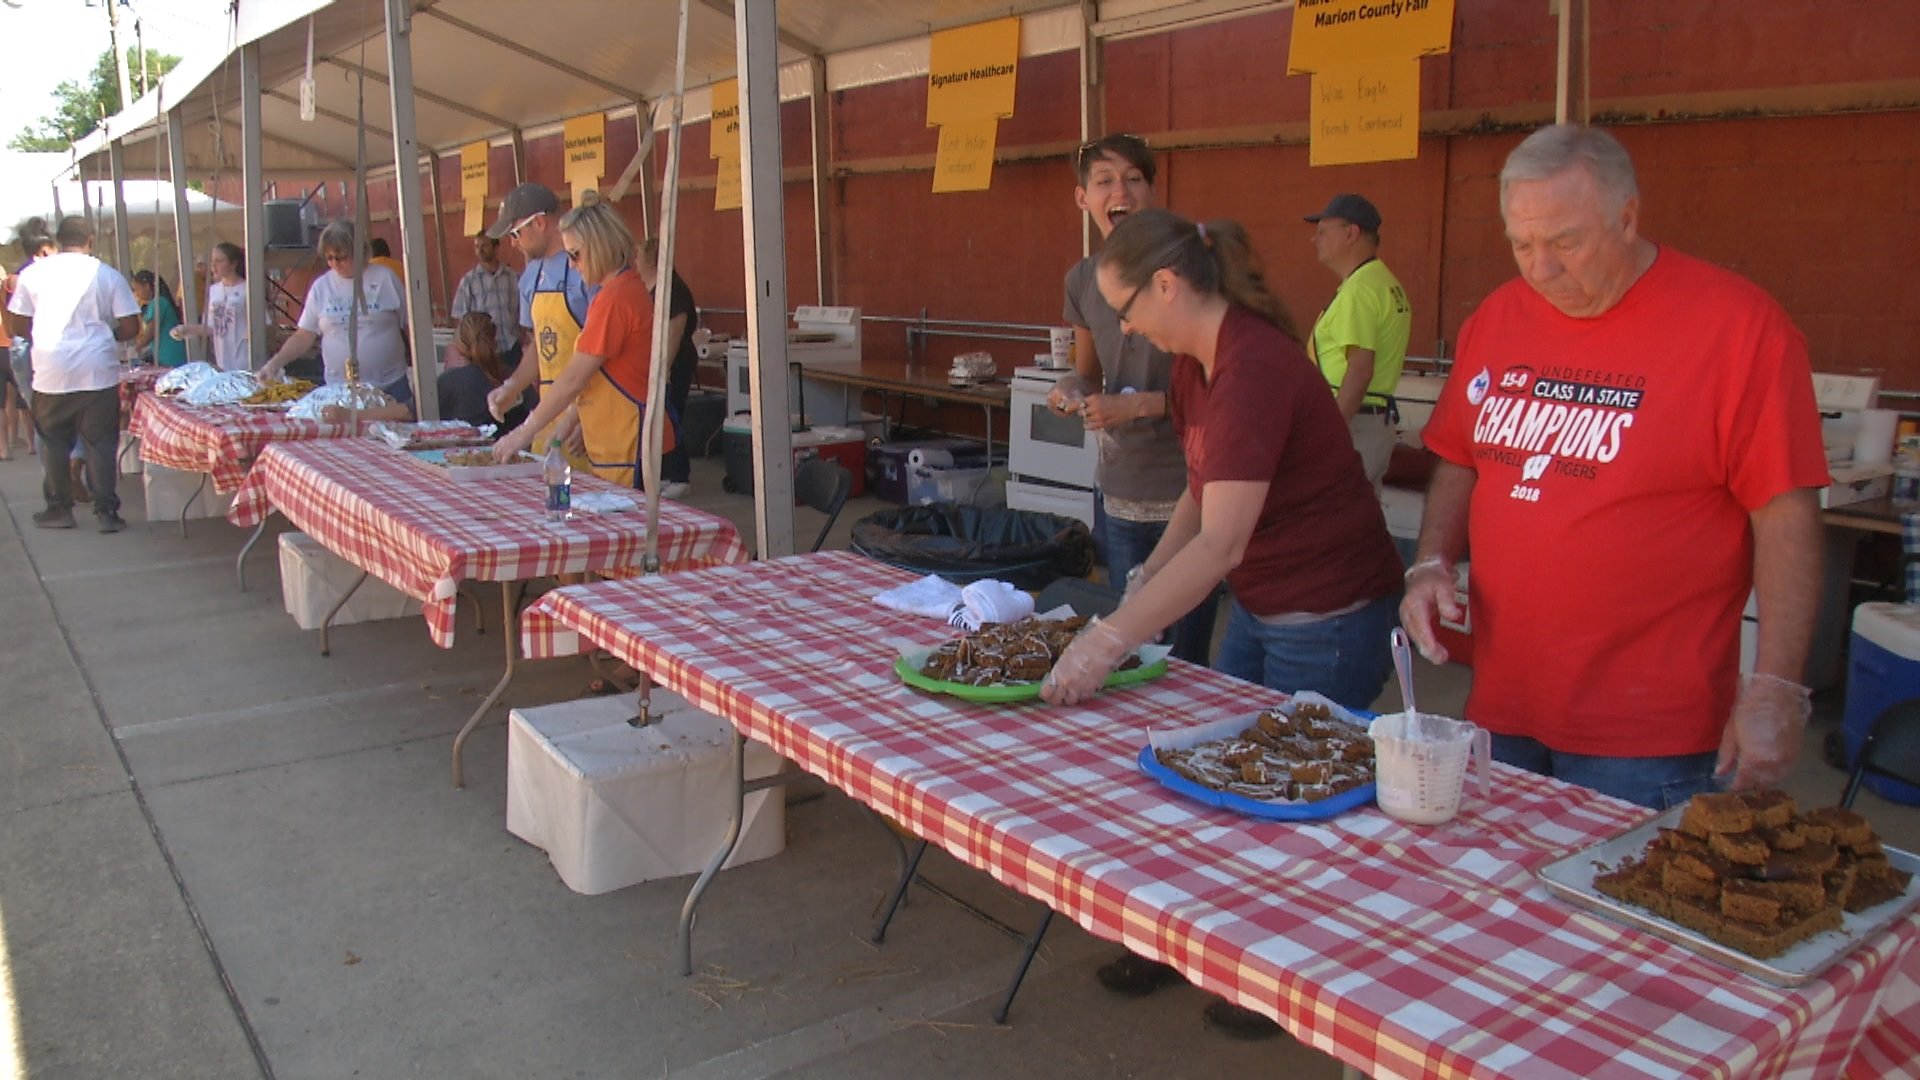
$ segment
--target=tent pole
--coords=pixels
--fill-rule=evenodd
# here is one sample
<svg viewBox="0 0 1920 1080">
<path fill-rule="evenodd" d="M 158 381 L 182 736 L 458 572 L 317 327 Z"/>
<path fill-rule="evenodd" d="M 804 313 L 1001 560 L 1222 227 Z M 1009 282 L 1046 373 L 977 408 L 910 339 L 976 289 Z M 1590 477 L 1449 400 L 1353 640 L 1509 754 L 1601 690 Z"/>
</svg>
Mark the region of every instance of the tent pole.
<svg viewBox="0 0 1920 1080">
<path fill-rule="evenodd" d="M 263 197 L 262 125 L 259 45 L 256 41 L 240 48 L 240 90 L 242 150 L 242 196 L 246 266 L 248 337 L 251 369 L 257 370 L 266 360 L 268 343 L 267 267 L 265 258 L 266 238 Z"/>
<path fill-rule="evenodd" d="M 450 312 L 454 287 L 450 274 L 449 255 L 442 204 L 441 158 L 438 153 L 430 150 L 427 154 L 428 161 L 429 191 L 433 209 L 435 244 L 442 296 L 445 301 L 445 309 Z"/>
<path fill-rule="evenodd" d="M 117 267 L 123 275 L 131 276 L 133 272 L 131 250 L 131 239 L 128 229 L 128 216 L 125 203 L 124 174 L 124 152 L 121 140 L 112 138 L 108 143 L 111 186 L 115 201 L 113 216 L 115 233 L 114 242 Z"/>
<path fill-rule="evenodd" d="M 754 447 L 757 548 L 763 559 L 784 556 L 795 551 L 787 324 L 788 307 L 780 118 L 777 0 L 735 0 L 736 47 L 739 81 L 741 162 L 743 190 L 747 326 L 751 356 L 751 401 Z"/>
<path fill-rule="evenodd" d="M 828 187 L 831 180 L 831 155 L 830 100 L 827 82 L 827 63 L 824 56 L 816 55 L 809 58 L 811 81 L 810 105 L 812 146 L 811 173 L 815 238 L 817 302 L 822 305 L 835 304 L 834 256 Z"/>
<path fill-rule="evenodd" d="M 646 514 L 643 568 L 650 574 L 659 570 L 658 534 L 661 460 L 664 442 L 665 395 L 673 354 L 669 347 L 678 205 L 680 157 L 686 74 L 690 0 L 681 0 L 676 49 L 675 82 L 660 205 L 652 334 L 651 363 L 643 423 L 641 457 Z M 635 154 L 651 153 L 644 137 Z"/>
<path fill-rule="evenodd" d="M 411 5 L 409 0 L 385 0 L 389 95 L 392 114 L 396 188 L 408 301 L 408 323 L 416 417 L 423 421 L 439 420 L 436 370 L 434 364 L 431 306 L 428 294 L 424 242 L 425 238 L 419 163 L 421 154 L 415 138 L 415 97 L 411 49 Z"/>
<path fill-rule="evenodd" d="M 166 112 L 166 124 L 170 180 L 173 186 L 174 218 L 180 287 L 177 292 L 181 307 L 180 316 L 183 323 L 191 325 L 200 323 L 198 284 L 193 274 L 193 252 L 192 227 L 188 196 L 183 125 L 178 108 Z M 200 338 L 189 338 L 187 348 L 192 359 L 201 359 L 204 349 Z"/>
</svg>

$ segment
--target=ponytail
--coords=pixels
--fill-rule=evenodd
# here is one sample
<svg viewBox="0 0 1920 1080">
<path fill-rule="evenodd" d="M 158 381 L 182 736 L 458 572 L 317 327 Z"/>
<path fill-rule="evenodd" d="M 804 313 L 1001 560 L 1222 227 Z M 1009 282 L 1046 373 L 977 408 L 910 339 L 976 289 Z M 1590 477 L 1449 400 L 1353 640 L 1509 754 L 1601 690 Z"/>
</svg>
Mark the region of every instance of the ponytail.
<svg viewBox="0 0 1920 1080">
<path fill-rule="evenodd" d="M 1197 224 L 1164 209 L 1141 210 L 1126 216 L 1108 238 L 1100 260 L 1128 286 L 1144 285 L 1158 269 L 1169 269 L 1202 294 L 1219 295 L 1269 321 L 1296 343 L 1302 340 L 1283 303 L 1266 286 L 1261 259 L 1251 244 L 1246 230 L 1237 222 L 1223 219 Z"/>
</svg>

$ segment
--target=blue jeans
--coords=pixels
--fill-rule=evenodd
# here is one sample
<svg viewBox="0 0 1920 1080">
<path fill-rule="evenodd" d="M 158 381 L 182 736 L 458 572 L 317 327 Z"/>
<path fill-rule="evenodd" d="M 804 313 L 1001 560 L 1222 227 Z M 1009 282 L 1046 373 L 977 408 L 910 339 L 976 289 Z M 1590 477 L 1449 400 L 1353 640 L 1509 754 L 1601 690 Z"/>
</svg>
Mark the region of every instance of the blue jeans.
<svg viewBox="0 0 1920 1080">
<path fill-rule="evenodd" d="M 1607 757 L 1557 752 L 1529 737 L 1494 734 L 1490 742 L 1494 760 L 1584 787 L 1655 810 L 1665 810 L 1684 803 L 1694 795 L 1720 789 L 1713 775 L 1717 754 L 1713 752 L 1659 757 Z"/>
<path fill-rule="evenodd" d="M 1110 581 L 1116 592 L 1124 587 L 1126 574 L 1134 567 L 1145 562 L 1164 533 L 1167 524 L 1158 522 L 1138 522 L 1119 519 L 1105 513 L 1104 499 L 1096 494 L 1096 519 Z M 1190 612 L 1168 628 L 1164 640 L 1171 646 L 1174 657 L 1202 666 L 1208 665 L 1218 606 L 1218 591 L 1212 593 Z"/>
<path fill-rule="evenodd" d="M 1215 669 L 1283 693 L 1315 690 L 1343 706 L 1367 710 L 1380 692 L 1392 667 L 1389 633 L 1396 624 L 1399 596 L 1390 594 L 1347 614 L 1300 625 L 1276 626 L 1262 622 L 1234 600 Z"/>
</svg>

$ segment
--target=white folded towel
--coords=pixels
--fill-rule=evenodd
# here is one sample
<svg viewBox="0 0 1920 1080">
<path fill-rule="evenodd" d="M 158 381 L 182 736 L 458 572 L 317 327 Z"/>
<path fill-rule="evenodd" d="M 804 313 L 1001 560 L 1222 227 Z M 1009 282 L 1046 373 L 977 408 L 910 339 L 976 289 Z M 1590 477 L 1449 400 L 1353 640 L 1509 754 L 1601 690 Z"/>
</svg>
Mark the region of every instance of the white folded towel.
<svg viewBox="0 0 1920 1080">
<path fill-rule="evenodd" d="M 582 492 L 571 495 L 571 507 L 579 511 L 597 514 L 603 514 L 638 511 L 639 507 L 636 501 L 630 497 L 608 492 Z"/>
<path fill-rule="evenodd" d="M 1035 606 L 1033 596 L 1003 581 L 987 579 L 970 583 L 961 590 L 962 609 L 950 621 L 971 631 L 990 623 L 1009 623 L 1018 621 L 1033 614 Z"/>
<path fill-rule="evenodd" d="M 885 591 L 874 598 L 879 605 L 893 610 L 947 620 L 961 604 L 961 588 L 935 575 L 929 575 L 920 580 Z"/>
</svg>

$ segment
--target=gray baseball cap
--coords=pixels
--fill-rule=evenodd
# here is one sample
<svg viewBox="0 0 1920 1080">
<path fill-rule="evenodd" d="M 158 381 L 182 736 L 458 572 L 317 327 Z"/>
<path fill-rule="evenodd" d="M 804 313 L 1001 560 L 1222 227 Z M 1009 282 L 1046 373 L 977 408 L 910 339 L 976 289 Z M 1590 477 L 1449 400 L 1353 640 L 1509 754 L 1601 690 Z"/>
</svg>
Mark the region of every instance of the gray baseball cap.
<svg viewBox="0 0 1920 1080">
<path fill-rule="evenodd" d="M 500 215 L 493 226 L 486 231 L 487 236 L 496 240 L 502 239 L 519 223 L 532 215 L 557 212 L 559 204 L 554 192 L 543 184 L 529 182 L 522 184 L 513 189 L 502 203 Z"/>
<path fill-rule="evenodd" d="M 1320 213 L 1307 216 L 1303 219 L 1312 224 L 1326 218 L 1335 218 L 1358 226 L 1368 232 L 1378 232 L 1382 222 L 1379 212 L 1369 200 L 1357 194 L 1346 193 L 1334 196 Z"/>
</svg>

